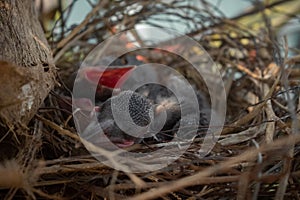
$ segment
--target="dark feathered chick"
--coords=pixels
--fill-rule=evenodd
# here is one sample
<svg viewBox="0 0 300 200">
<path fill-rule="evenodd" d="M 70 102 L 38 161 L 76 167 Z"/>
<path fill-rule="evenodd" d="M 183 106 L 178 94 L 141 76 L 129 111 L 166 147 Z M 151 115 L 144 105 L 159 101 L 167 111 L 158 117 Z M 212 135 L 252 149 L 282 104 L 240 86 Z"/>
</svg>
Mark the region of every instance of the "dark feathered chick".
<svg viewBox="0 0 300 200">
<path fill-rule="evenodd" d="M 181 113 L 182 106 L 191 110 L 195 109 L 190 106 L 193 100 L 190 95 L 190 92 L 183 87 L 182 80 L 176 77 L 168 79 L 167 87 L 157 84 L 147 84 L 136 90 L 135 92 L 131 91 L 125 91 L 121 92 L 117 95 L 107 99 L 99 105 L 99 112 L 97 112 L 97 117 L 99 124 L 96 121 L 89 124 L 84 131 L 84 135 L 94 135 L 99 133 L 98 129 L 100 125 L 105 134 L 111 141 L 119 146 L 124 147 L 129 146 L 140 141 L 146 133 L 155 134 L 153 138 L 158 141 L 168 141 L 172 139 L 180 125 L 187 126 L 194 123 L 195 119 L 187 117 L 182 118 Z M 200 110 L 200 118 L 199 123 L 202 127 L 208 125 L 209 114 L 202 112 L 203 108 L 208 109 L 209 105 L 204 97 L 201 93 L 196 92 L 197 97 Z M 183 91 L 183 95 L 177 98 L 168 87 L 174 88 L 181 87 L 179 91 Z M 135 131 L 129 128 L 136 125 L 141 127 L 138 133 L 134 133 L 134 135 L 139 137 L 133 137 L 131 133 Z M 125 130 L 116 123 L 116 115 L 120 122 L 121 120 L 121 125 L 125 125 Z M 156 125 L 165 120 L 165 122 L 162 127 Z M 127 113 L 125 108 L 128 108 L 129 112 L 129 116 L 124 114 Z M 128 129 L 125 124 L 129 124 L 133 123 Z M 116 111 L 115 116 L 113 114 L 112 110 Z"/>
<path fill-rule="evenodd" d="M 137 93 L 130 91 L 123 91 L 117 95 L 110 98 L 103 103 L 99 107 L 99 112 L 97 112 L 97 119 L 101 128 L 110 141 L 120 147 L 126 147 L 131 145 L 140 141 L 142 137 L 146 134 L 149 126 L 153 118 L 153 109 L 151 103 L 143 96 Z M 94 128 L 99 126 L 93 122 L 86 127 L 83 135 L 99 134 L 99 130 Z"/>
</svg>

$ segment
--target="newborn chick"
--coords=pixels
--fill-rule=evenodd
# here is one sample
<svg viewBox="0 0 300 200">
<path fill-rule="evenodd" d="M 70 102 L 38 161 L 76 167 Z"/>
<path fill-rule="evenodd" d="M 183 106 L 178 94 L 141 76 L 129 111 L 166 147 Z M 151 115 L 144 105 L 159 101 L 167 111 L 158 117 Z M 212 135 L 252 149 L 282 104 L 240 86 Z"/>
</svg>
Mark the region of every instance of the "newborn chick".
<svg viewBox="0 0 300 200">
<path fill-rule="evenodd" d="M 96 113 L 98 122 L 91 122 L 85 129 L 82 136 L 85 138 L 93 138 L 89 141 L 95 142 L 102 147 L 105 146 L 103 138 L 101 140 L 99 129 L 99 125 L 108 139 L 117 146 L 122 148 L 130 146 L 141 141 L 147 133 L 156 133 L 154 137 L 145 139 L 146 142 L 155 140 L 161 142 L 168 141 L 172 139 L 176 133 L 180 125 L 186 128 L 188 131 L 190 126 L 192 130 L 196 130 L 191 124 L 195 124 L 195 118 L 186 116 L 182 121 L 181 116 L 181 106 L 173 95 L 165 95 L 168 91 L 160 86 L 156 86 L 151 88 L 157 93 L 157 89 L 164 91 L 152 98 L 148 95 L 153 92 L 150 88 L 150 92 L 147 96 L 148 100 L 145 96 L 133 91 L 124 91 L 108 99 L 103 103 L 99 105 L 99 109 Z M 207 103 L 202 94 L 197 93 L 198 101 L 201 109 L 200 114 L 199 125 L 198 132 L 206 131 L 210 116 Z M 165 112 L 166 116 L 165 122 L 163 125 L 162 129 L 157 132 L 156 123 L 160 123 L 163 119 L 161 113 Z M 121 124 L 121 128 L 117 122 L 115 116 Z M 143 94 L 142 89 L 136 91 Z M 197 135 L 197 130 L 191 134 Z"/>
<path fill-rule="evenodd" d="M 78 106 L 81 110 L 85 108 L 87 103 L 83 103 L 82 97 L 89 97 L 92 89 L 96 89 L 95 99 L 97 103 L 102 101 L 99 106 L 99 111 L 96 111 L 97 119 L 99 123 L 95 122 L 89 123 L 91 116 L 81 117 L 78 111 L 76 122 L 80 124 L 78 127 L 83 130 L 83 138 L 92 137 L 96 140 L 101 142 L 103 139 L 95 137 L 99 134 L 100 127 L 108 138 L 119 147 L 126 147 L 131 145 L 140 141 L 146 133 L 155 134 L 154 139 L 159 142 L 172 140 L 180 124 L 187 127 L 194 119 L 185 117 L 182 121 L 181 111 L 181 107 L 193 109 L 188 91 L 177 98 L 167 87 L 172 86 L 169 88 L 176 88 L 180 87 L 182 80 L 175 77 L 168 79 L 166 87 L 158 84 L 147 84 L 138 89 L 134 92 L 130 91 L 124 91 L 113 97 L 111 97 L 113 91 L 113 87 L 120 78 L 123 73 L 131 71 L 135 68 L 133 65 L 121 68 L 114 68 L 104 71 L 100 68 L 91 67 L 87 67 L 79 71 L 79 77 L 77 83 L 79 87 L 74 95 L 75 99 L 77 98 L 74 103 L 78 102 Z M 197 94 L 200 109 L 209 107 L 201 93 Z M 200 116 L 200 125 L 206 125 L 206 117 Z M 118 117 L 122 127 L 119 127 L 115 120 L 116 115 Z M 128 103 L 129 116 L 124 114 L 127 113 L 126 106 L 127 101 Z M 185 91 L 185 88 L 180 88 L 181 91 Z M 134 127 L 139 127 L 138 132 Z M 86 102 L 92 105 L 91 101 Z M 100 80 L 98 80 L 100 75 L 102 75 Z M 114 110 L 117 114 L 113 115 Z M 78 84 L 83 82 L 86 84 Z M 85 120 L 88 124 L 84 123 Z M 205 123 L 202 122 L 204 119 Z"/>
<path fill-rule="evenodd" d="M 110 98 L 103 103 L 99 107 L 99 112 L 97 112 L 97 119 L 104 133 L 108 138 L 112 142 L 119 147 L 127 147 L 139 142 L 142 136 L 147 133 L 148 128 L 153 118 L 153 111 L 152 106 L 148 100 L 140 94 L 130 91 L 123 91 L 117 95 Z M 84 137 L 88 136 L 90 138 L 92 134 L 94 138 L 98 133 L 99 135 L 99 130 L 95 130 L 97 126 L 99 128 L 95 122 L 91 122 L 86 128 L 83 133 Z M 119 127 L 115 120 L 117 116 L 118 121 L 122 127 Z M 129 117 L 125 114 L 129 112 Z M 138 137 L 131 136 L 133 135 L 138 136 Z M 113 115 L 113 111 L 115 112 Z"/>
</svg>

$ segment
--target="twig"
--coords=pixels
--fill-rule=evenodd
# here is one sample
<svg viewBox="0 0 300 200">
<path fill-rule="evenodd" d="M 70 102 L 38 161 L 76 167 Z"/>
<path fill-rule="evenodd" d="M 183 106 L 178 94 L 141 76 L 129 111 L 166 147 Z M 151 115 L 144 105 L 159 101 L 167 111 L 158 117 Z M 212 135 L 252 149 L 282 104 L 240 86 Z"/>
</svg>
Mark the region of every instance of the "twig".
<svg viewBox="0 0 300 200">
<path fill-rule="evenodd" d="M 158 188 L 152 189 L 146 192 L 127 199 L 134 200 L 142 200 L 153 199 L 161 196 L 170 192 L 175 191 L 182 188 L 198 184 L 198 181 L 205 177 L 207 177 L 220 171 L 224 171 L 229 169 L 235 164 L 255 159 L 258 153 L 265 152 L 289 146 L 300 141 L 300 135 L 292 135 L 286 137 L 282 139 L 277 140 L 272 143 L 263 145 L 259 148 L 252 148 L 248 150 L 240 155 L 233 157 L 228 160 L 199 172 L 194 175 L 183 178 L 175 181 L 171 184 L 164 185 Z"/>
</svg>

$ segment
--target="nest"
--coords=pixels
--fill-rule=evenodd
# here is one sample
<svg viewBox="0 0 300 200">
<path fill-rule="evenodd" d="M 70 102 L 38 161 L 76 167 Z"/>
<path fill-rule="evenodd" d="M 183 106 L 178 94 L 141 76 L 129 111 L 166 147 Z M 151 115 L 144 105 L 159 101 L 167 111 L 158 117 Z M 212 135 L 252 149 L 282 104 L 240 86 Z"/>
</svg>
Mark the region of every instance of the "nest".
<svg viewBox="0 0 300 200">
<path fill-rule="evenodd" d="M 18 197 L 60 199 L 119 199 L 123 198 L 140 199 L 253 199 L 261 198 L 294 199 L 299 198 L 300 143 L 299 128 L 299 69 L 295 67 L 300 56 L 288 57 L 287 53 L 289 49 L 286 43 L 278 44 L 272 34 L 272 26 L 257 32 L 213 12 L 217 9 L 206 4 L 207 9 L 185 6 L 176 1 L 172 6 L 159 1 L 145 4 L 139 1 L 122 4 L 118 1 L 111 3 L 100 1 L 82 22 L 69 30 L 64 26 L 73 3 L 65 11 L 61 11 L 62 17 L 58 20 L 55 30 L 61 28 L 60 34 L 49 34 L 49 41 L 53 48 L 54 56 L 59 72 L 57 87 L 52 91 L 34 118 L 24 130 L 11 132 L 0 138 L 2 161 L 0 167 L 0 197 L 9 199 Z M 148 17 L 157 17 L 157 14 L 167 14 L 177 16 L 184 23 L 193 21 L 191 31 L 187 35 L 201 44 L 211 57 L 222 74 L 227 96 L 227 111 L 225 124 L 218 141 L 209 154 L 200 158 L 198 153 L 204 138 L 197 137 L 181 157 L 164 168 L 154 171 L 142 173 L 131 173 L 116 170 L 100 162 L 92 156 L 78 135 L 72 121 L 72 113 L 60 107 L 61 94 L 70 95 L 65 81 L 79 66 L 81 61 L 95 46 L 92 39 L 97 43 L 103 41 L 115 33 L 115 27 L 120 27 L 119 31 L 131 29 L 138 23 L 148 23 L 154 26 L 159 26 L 154 22 L 144 21 Z M 161 52 L 158 57 L 146 51 L 137 51 L 130 53 L 135 56 L 140 55 L 146 56 L 149 61 L 173 66 L 208 96 L 207 88 L 201 79 L 188 67 L 189 63 L 177 56 Z M 149 145 L 137 144 L 127 150 L 135 152 L 145 152 L 169 145 L 156 143 Z M 188 9 L 192 12 L 199 12 L 196 18 L 191 19 L 175 9 Z M 113 160 L 115 154 L 97 149 L 97 152 Z M 131 15 L 127 10 L 128 6 L 143 6 Z"/>
</svg>

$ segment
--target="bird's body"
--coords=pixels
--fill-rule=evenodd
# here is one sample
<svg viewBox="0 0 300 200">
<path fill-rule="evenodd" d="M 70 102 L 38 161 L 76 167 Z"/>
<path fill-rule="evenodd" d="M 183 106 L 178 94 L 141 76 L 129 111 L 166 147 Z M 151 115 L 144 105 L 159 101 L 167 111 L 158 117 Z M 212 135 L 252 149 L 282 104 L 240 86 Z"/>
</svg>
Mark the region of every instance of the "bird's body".
<svg viewBox="0 0 300 200">
<path fill-rule="evenodd" d="M 119 94 L 109 99 L 103 103 L 100 107 L 100 112 L 97 113 L 97 117 L 98 121 L 104 132 L 109 138 L 122 138 L 133 141 L 137 142 L 142 135 L 147 133 L 148 126 L 149 126 L 153 118 L 153 109 L 150 102 L 145 98 L 137 93 L 130 91 L 124 91 Z"/>
</svg>

